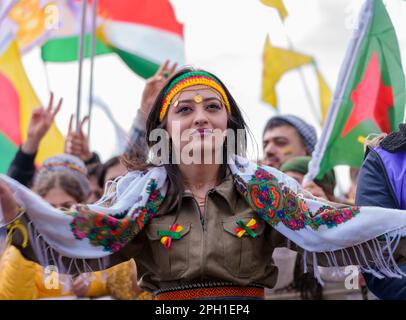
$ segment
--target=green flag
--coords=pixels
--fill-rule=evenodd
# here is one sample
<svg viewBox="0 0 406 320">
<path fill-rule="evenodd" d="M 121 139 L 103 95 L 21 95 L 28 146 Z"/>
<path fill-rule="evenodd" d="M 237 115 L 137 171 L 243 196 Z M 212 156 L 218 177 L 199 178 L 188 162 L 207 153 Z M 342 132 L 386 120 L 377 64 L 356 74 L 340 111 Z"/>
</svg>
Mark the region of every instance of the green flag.
<svg viewBox="0 0 406 320">
<path fill-rule="evenodd" d="M 361 167 L 364 151 L 363 144 L 365 137 L 372 133 L 389 132 L 396 130 L 399 124 L 403 122 L 405 102 L 405 81 L 396 34 L 382 0 L 367 0 L 360 14 L 359 25 L 355 31 L 342 66 L 332 104 L 329 110 L 324 128 L 309 165 L 309 179 L 320 178 L 330 169 L 337 165 L 344 164 L 353 167 Z"/>
<path fill-rule="evenodd" d="M 95 54 L 98 55 L 112 53 L 116 53 L 132 71 L 145 79 L 153 76 L 161 64 L 168 60 L 181 66 L 184 64 L 184 46 L 183 25 L 178 22 L 173 8 L 169 0 L 123 0 L 119 1 L 113 0 L 98 1 L 98 7 Z M 61 14 L 61 28 L 55 30 L 48 41 L 43 45 L 41 53 L 43 61 L 50 62 L 76 61 L 78 57 L 78 48 L 81 26 L 81 1 L 75 1 L 57 0 L 59 10 Z M 90 23 L 86 26 L 87 34 L 85 38 L 85 57 L 89 56 L 90 40 Z M 87 22 L 91 20 L 89 15 Z"/>
</svg>

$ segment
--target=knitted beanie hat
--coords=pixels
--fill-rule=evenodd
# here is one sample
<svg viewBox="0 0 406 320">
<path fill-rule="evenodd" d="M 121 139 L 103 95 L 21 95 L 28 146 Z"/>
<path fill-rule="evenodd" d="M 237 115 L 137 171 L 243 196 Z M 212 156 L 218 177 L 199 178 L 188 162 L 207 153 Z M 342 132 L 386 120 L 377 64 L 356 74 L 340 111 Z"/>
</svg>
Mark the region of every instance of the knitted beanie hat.
<svg viewBox="0 0 406 320">
<path fill-rule="evenodd" d="M 293 126 L 297 130 L 303 141 L 308 150 L 310 155 L 314 150 L 315 146 L 317 142 L 317 136 L 316 131 L 313 126 L 309 124 L 300 118 L 296 116 L 292 115 L 279 115 L 271 118 L 269 121 L 276 120 L 280 120 L 287 123 L 287 124 Z"/>
</svg>

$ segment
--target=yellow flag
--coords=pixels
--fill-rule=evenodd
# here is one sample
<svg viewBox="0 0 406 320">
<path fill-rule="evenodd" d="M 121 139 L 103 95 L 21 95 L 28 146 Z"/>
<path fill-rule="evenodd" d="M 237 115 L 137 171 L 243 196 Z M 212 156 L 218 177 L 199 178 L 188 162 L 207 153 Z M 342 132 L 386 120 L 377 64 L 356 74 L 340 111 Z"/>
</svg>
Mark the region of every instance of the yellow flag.
<svg viewBox="0 0 406 320">
<path fill-rule="evenodd" d="M 275 108 L 277 107 L 277 99 L 275 87 L 277 83 L 283 75 L 285 73 L 290 70 L 312 62 L 313 58 L 310 56 L 306 55 L 290 50 L 274 47 L 270 44 L 269 36 L 267 36 L 264 49 L 263 58 L 263 70 L 262 93 L 262 99 L 266 102 L 270 104 Z"/>
<path fill-rule="evenodd" d="M 322 75 L 318 69 L 316 69 L 316 72 L 319 85 L 320 104 L 321 112 L 321 120 L 323 125 L 325 120 L 325 119 L 330 105 L 332 100 L 332 93 L 330 89 L 324 79 Z"/>
<path fill-rule="evenodd" d="M 284 5 L 282 0 L 261 0 L 261 2 L 265 5 L 272 7 L 278 10 L 278 12 L 282 20 L 284 20 L 287 16 L 288 14 L 286 9 Z"/>
<path fill-rule="evenodd" d="M 7 92 L 2 92 L 2 99 L 0 99 L 0 110 L 7 111 L 2 115 L 3 119 L 0 122 L 4 128 L 0 127 L 0 133 L 2 132 L 17 146 L 26 139 L 28 126 L 33 109 L 38 108 L 40 103 L 32 87 L 26 74 L 20 58 L 19 49 L 15 40 L 8 43 L 3 53 L 0 54 L 0 88 L 7 89 Z M 64 141 L 63 137 L 54 123 L 41 142 L 36 159 L 40 164 L 45 159 L 63 152 Z"/>
</svg>

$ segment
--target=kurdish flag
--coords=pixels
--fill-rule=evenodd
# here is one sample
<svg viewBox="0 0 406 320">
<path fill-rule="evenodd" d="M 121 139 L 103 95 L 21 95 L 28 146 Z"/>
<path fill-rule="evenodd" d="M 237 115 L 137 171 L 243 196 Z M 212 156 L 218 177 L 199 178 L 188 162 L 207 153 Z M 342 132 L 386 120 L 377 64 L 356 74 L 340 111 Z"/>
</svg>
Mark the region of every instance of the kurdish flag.
<svg viewBox="0 0 406 320">
<path fill-rule="evenodd" d="M 395 31 L 382 0 L 367 0 L 360 14 L 359 25 L 354 34 L 343 63 L 331 106 L 328 112 L 326 122 L 320 139 L 312 156 L 312 160 L 309 165 L 309 174 L 306 178 L 321 178 L 325 173 L 336 165 L 344 164 L 359 168 L 362 163 L 364 150 L 363 145 L 365 137 L 372 133 L 388 132 L 396 130 L 398 125 L 403 122 L 405 103 L 405 77 L 402 66 L 399 48 Z"/>
<path fill-rule="evenodd" d="M 1 112 L 0 121 L 0 172 L 5 173 L 17 150 L 25 138 L 32 110 L 40 106 L 40 103 L 25 73 L 20 57 L 19 49 L 15 40 L 8 41 L 0 38 L 0 108 Z M 48 157 L 63 152 L 63 137 L 54 124 L 50 129 L 40 145 L 36 160 L 41 162 Z"/>
<path fill-rule="evenodd" d="M 179 65 L 184 65 L 184 48 L 183 25 L 176 20 L 175 13 L 169 0 L 98 0 L 98 20 L 96 50 L 96 54 L 101 54 L 113 52 L 119 55 L 124 62 L 136 73 L 145 78 L 152 76 L 163 62 L 168 59 Z M 60 62 L 77 60 L 80 26 L 80 2 L 72 0 L 58 0 L 62 16 L 61 20 L 63 32 L 55 33 L 52 37 L 42 48 L 42 60 L 47 61 Z M 90 36 L 89 32 L 86 39 L 85 56 L 89 55 Z M 90 30 L 91 16 L 87 16 L 87 30 Z M 90 7 L 86 12 L 91 12 Z"/>
<path fill-rule="evenodd" d="M 59 17 L 59 24 L 56 29 L 51 34 L 49 40 L 41 47 L 41 56 L 43 61 L 48 62 L 65 62 L 76 61 L 78 58 L 78 53 L 81 24 L 81 2 L 73 0 L 55 0 L 58 9 Z M 91 8 L 88 4 L 85 31 L 86 29 L 85 44 L 84 57 L 89 57 L 90 53 L 90 48 L 91 12 Z M 113 52 L 112 50 L 106 47 L 100 40 L 96 39 L 95 54 L 99 55 Z"/>
<path fill-rule="evenodd" d="M 184 65 L 184 48 L 183 25 L 178 22 L 173 8 L 168 0 L 99 0 L 99 7 L 103 21 L 100 36 L 103 41 L 115 52 L 119 55 L 126 64 L 136 73 L 145 78 L 152 76 L 163 62 L 168 59 L 179 66 Z"/>
</svg>

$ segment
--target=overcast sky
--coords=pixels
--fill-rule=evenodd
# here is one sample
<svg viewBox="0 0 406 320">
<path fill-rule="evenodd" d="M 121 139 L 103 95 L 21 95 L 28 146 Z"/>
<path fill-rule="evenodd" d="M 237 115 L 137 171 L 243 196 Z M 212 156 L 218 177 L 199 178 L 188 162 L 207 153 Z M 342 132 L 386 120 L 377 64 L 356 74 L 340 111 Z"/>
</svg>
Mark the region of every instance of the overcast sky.
<svg viewBox="0 0 406 320">
<path fill-rule="evenodd" d="M 275 10 L 265 6 L 258 0 L 171 0 L 179 21 L 184 22 L 186 63 L 212 71 L 223 80 L 244 112 L 247 121 L 253 133 L 261 156 L 261 135 L 265 123 L 274 113 L 271 107 L 261 101 L 262 53 L 266 34 L 270 35 L 271 42 L 275 45 L 288 48 L 288 36 L 296 49 L 315 58 L 330 87 L 334 88 L 340 68 L 362 0 L 284 0 L 289 15 L 283 25 Z M 139 104 L 144 80 L 133 74 L 117 57 L 110 55 L 97 58 L 95 64 L 95 96 L 99 97 L 111 107 L 113 115 L 124 129 L 128 131 Z M 49 64 L 45 67 L 40 58 L 38 48 L 25 56 L 23 61 L 33 85 L 42 101 L 47 101 L 48 88 L 45 73 L 47 71 L 50 87 L 57 96 L 63 96 L 65 100 L 64 106 L 57 119 L 57 123 L 62 132 L 66 133 L 69 116 L 76 109 L 77 71 L 77 63 L 59 64 Z M 277 88 L 281 114 L 294 113 L 317 126 L 317 120 L 306 96 L 298 71 L 292 71 L 282 78 Z M 102 112 L 95 108 L 91 137 L 91 146 L 106 160 L 114 154 L 116 144 L 113 129 Z M 404 66 L 406 62 L 406 0 L 386 0 L 387 7 L 397 32 L 401 48 Z M 313 103 L 319 109 L 318 95 L 316 79 L 311 67 L 302 68 L 306 82 L 311 91 Z M 85 77 L 83 105 L 87 105 L 87 96 L 89 64 L 85 63 Z M 251 156 L 255 157 L 258 152 L 251 147 Z"/>
</svg>

